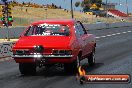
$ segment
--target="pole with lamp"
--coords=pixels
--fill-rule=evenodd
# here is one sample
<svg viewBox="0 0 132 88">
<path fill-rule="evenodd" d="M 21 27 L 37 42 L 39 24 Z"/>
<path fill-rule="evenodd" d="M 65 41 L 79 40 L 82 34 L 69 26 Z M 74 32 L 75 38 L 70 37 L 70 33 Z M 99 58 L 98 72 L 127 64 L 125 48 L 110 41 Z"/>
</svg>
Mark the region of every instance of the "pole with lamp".
<svg viewBox="0 0 132 88">
<path fill-rule="evenodd" d="M 106 17 L 108 21 L 108 0 L 106 0 Z"/>
<path fill-rule="evenodd" d="M 3 22 L 4 22 L 3 25 L 6 26 L 7 30 L 7 41 L 10 41 L 9 34 L 9 10 L 10 10 L 9 6 L 9 2 L 6 0 L 2 0 L 4 4 L 4 7 L 2 12 L 3 12 L 4 17 Z"/>
<path fill-rule="evenodd" d="M 128 0 L 126 0 L 126 3 L 127 15 L 129 15 L 128 8 Z"/>
<path fill-rule="evenodd" d="M 108 16 L 108 0 L 106 0 L 106 20 L 107 18 L 106 23 L 106 27 L 110 28 L 109 27 Z"/>
<path fill-rule="evenodd" d="M 71 14 L 72 20 L 74 18 L 73 11 L 73 0 L 71 0 Z"/>
</svg>

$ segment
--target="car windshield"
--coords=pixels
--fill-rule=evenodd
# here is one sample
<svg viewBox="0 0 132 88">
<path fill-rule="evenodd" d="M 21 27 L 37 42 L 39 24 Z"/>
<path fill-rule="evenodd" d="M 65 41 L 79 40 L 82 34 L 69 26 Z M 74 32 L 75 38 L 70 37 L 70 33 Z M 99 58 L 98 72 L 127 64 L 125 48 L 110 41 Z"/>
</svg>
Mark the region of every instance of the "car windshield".
<svg viewBox="0 0 132 88">
<path fill-rule="evenodd" d="M 69 34 L 69 27 L 66 25 L 62 25 L 58 24 L 60 25 L 56 24 L 43 24 L 39 25 L 34 25 L 29 27 L 25 34 L 25 36 L 69 36 L 70 32 Z"/>
</svg>

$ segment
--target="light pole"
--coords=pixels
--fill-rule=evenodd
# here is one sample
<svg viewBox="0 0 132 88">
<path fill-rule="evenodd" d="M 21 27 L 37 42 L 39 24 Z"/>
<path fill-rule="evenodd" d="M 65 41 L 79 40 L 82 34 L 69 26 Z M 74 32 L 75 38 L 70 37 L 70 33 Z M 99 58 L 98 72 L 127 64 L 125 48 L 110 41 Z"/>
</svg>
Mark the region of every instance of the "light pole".
<svg viewBox="0 0 132 88">
<path fill-rule="evenodd" d="M 108 18 L 108 0 L 106 0 L 106 9 L 105 7 L 106 11 L 106 18 Z"/>
<path fill-rule="evenodd" d="M 73 11 L 73 0 L 71 0 L 71 12 L 72 20 L 74 18 Z"/>
<path fill-rule="evenodd" d="M 109 28 L 108 15 L 108 0 L 106 0 L 106 27 Z"/>
<path fill-rule="evenodd" d="M 126 0 L 126 3 L 127 15 L 129 14 L 128 9 L 128 0 Z"/>
<path fill-rule="evenodd" d="M 46 20 L 47 18 L 47 10 L 49 9 L 45 8 L 45 13 L 46 11 L 45 16 Z"/>
<path fill-rule="evenodd" d="M 108 22 L 108 0 L 106 0 L 106 14 L 107 24 Z"/>
</svg>

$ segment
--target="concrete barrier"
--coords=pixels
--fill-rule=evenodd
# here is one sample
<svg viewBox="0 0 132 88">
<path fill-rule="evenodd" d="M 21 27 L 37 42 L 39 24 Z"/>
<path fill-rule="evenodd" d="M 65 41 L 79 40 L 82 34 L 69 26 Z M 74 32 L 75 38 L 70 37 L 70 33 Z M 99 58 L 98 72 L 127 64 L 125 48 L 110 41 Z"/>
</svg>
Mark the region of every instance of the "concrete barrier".
<svg viewBox="0 0 132 88">
<path fill-rule="evenodd" d="M 98 29 L 102 29 L 113 28 L 126 27 L 132 26 L 132 22 L 120 22 L 116 23 L 105 23 L 91 24 L 84 24 L 85 27 L 89 30 Z"/>
<path fill-rule="evenodd" d="M 27 27 L 15 27 L 13 28 L 9 28 L 7 31 L 7 28 L 0 28 L 0 39 L 1 39 L 5 38 L 3 39 L 7 38 L 7 35 L 9 29 L 9 38 L 13 38 L 11 39 L 15 38 L 19 38 L 20 36 L 26 28 Z"/>
<path fill-rule="evenodd" d="M 11 56 L 13 53 L 12 54 L 12 49 L 14 42 L 3 42 L 5 43 L 0 43 L 0 58 L 7 57 Z"/>
<path fill-rule="evenodd" d="M 87 30 L 100 29 L 114 28 L 121 27 L 132 26 L 132 22 L 120 22 L 116 23 L 105 23 L 91 24 L 84 24 L 84 26 L 85 26 Z M 13 27 L 15 28 L 10 28 L 8 29 L 9 31 L 9 38 L 19 38 L 20 36 L 26 28 L 27 27 Z M 7 29 L 6 28 L 0 28 L 0 39 L 5 38 L 7 38 Z"/>
</svg>

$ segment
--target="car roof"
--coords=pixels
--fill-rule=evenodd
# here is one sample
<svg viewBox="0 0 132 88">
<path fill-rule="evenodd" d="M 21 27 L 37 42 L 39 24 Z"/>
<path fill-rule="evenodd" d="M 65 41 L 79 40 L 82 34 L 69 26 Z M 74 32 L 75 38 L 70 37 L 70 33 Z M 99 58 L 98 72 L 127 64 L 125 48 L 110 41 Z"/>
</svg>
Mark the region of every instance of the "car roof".
<svg viewBox="0 0 132 88">
<path fill-rule="evenodd" d="M 75 20 L 73 19 L 48 19 L 46 20 L 42 20 L 35 22 L 34 22 L 30 25 L 37 25 L 46 23 L 49 24 L 47 23 L 52 24 L 72 24 L 72 26 L 75 22 Z"/>
</svg>

